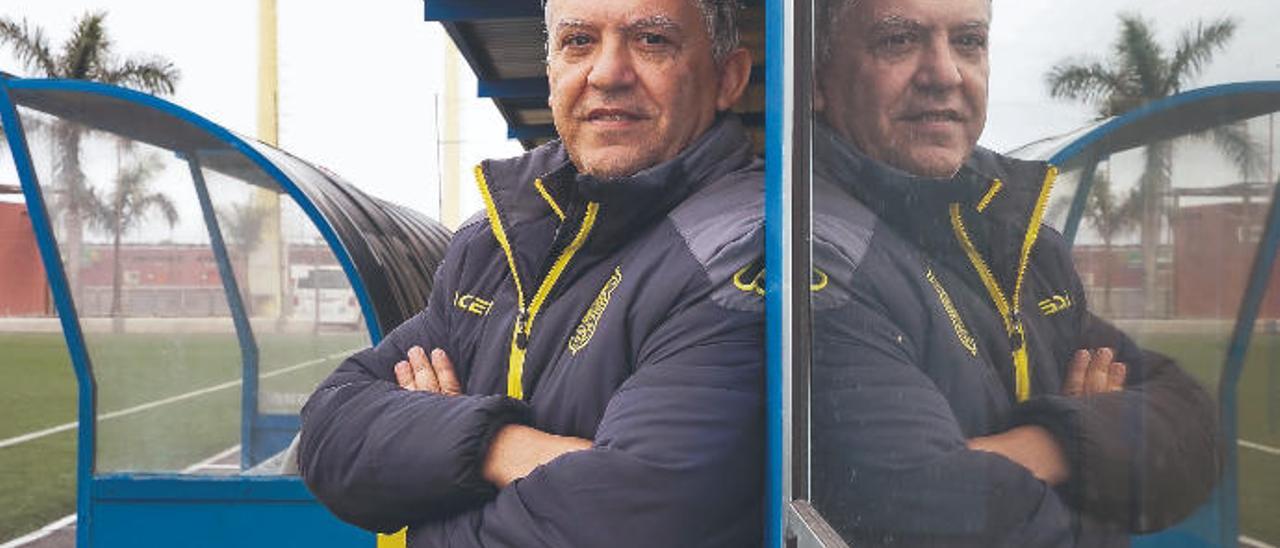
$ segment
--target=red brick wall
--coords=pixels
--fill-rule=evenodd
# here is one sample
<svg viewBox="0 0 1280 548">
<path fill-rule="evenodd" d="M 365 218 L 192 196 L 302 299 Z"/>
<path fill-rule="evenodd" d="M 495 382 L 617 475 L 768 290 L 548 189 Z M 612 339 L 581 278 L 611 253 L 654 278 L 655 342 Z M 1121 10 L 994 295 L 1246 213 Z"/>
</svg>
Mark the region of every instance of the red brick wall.
<svg viewBox="0 0 1280 548">
<path fill-rule="evenodd" d="M 1250 273 L 1266 216 L 1267 204 L 1230 203 L 1185 207 L 1178 211 L 1173 223 L 1175 247 L 1174 256 L 1174 275 L 1175 313 L 1178 317 L 1197 318 L 1236 318 Z M 1280 278 L 1273 272 L 1260 312 L 1261 318 L 1280 318 Z"/>
<path fill-rule="evenodd" d="M 13 203 L 0 203 L 0 317 L 52 315 L 52 311 L 46 278 L 42 266 L 38 249 L 25 204 Z"/>
</svg>

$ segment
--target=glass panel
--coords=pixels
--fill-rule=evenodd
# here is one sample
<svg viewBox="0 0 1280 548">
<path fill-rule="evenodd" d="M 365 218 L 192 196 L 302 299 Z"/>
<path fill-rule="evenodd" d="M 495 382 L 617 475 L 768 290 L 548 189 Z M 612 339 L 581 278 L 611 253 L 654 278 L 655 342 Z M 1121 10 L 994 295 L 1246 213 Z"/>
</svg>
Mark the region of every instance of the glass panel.
<svg viewBox="0 0 1280 548">
<path fill-rule="evenodd" d="M 133 472 L 242 473 L 284 450 L 298 429 L 297 415 L 309 392 L 345 357 L 370 341 L 358 302 L 342 268 L 312 222 L 278 185 L 251 161 L 185 123 L 120 100 L 59 92 L 45 96 L 27 91 L 22 100 L 59 109 L 84 101 L 75 116 L 94 121 L 92 127 L 23 107 L 37 172 L 51 215 L 96 378 L 98 402 L 96 473 Z M 216 219 L 226 254 L 211 239 L 206 212 Z M 236 279 L 224 281 L 220 273 L 224 261 Z M 237 316 L 247 319 L 243 333 L 237 329 Z M 201 189 L 207 189 L 208 203 L 202 202 Z"/>
<path fill-rule="evenodd" d="M 49 293 L 37 243 L 8 144 L 0 130 L 0 314 L 0 377 L 6 379 L 0 391 L 0 476 L 0 490 L 13 501 L 44 500 L 44 504 L 14 503 L 0 505 L 0 543 L 18 537 L 74 510 L 74 474 L 76 455 L 75 429 L 50 432 L 51 428 L 73 424 L 76 419 L 76 387 L 75 380 Z"/>
<path fill-rule="evenodd" d="M 851 544 L 1031 545 L 1070 534 L 1082 545 L 1127 541 L 1130 523 L 1107 523 L 1100 500 L 1139 508 L 1127 495 L 1080 495 L 1094 468 L 1048 475 L 1044 460 L 1025 460 L 1015 449 L 1046 445 L 1007 435 L 1029 433 L 1017 425 L 1042 425 L 1031 433 L 1072 456 L 1085 452 L 1066 431 L 1067 410 L 1116 399 L 1076 397 L 1067 384 L 1075 350 L 1099 351 L 1083 328 L 1086 310 L 1110 321 L 1142 347 L 1169 355 L 1216 400 L 1227 349 L 1276 185 L 1276 122 L 1266 109 L 1230 100 L 1195 113 L 1166 114 L 1130 128 L 1124 137 L 1094 143 L 1096 163 L 1081 154 L 1066 160 L 1051 193 L 1040 199 L 1044 170 L 973 149 L 976 140 L 994 151 L 1019 147 L 1021 157 L 1050 154 L 1102 124 L 1097 117 L 1130 114 L 1154 97 L 1080 84 L 1072 100 L 1039 84 L 1085 56 L 1109 70 L 1136 70 L 1116 57 L 1113 39 L 1124 26 L 1159 45 L 1141 52 L 1168 57 L 1178 48 L 1177 34 L 1212 27 L 1223 10 L 1236 18 L 1213 26 L 1224 36 L 1172 89 L 1159 90 L 1154 99 L 1202 86 L 1265 77 L 1250 45 L 1274 39 L 1252 22 L 1276 15 L 1276 6 L 1231 1 L 1207 12 L 1142 1 L 1122 13 L 1110 2 L 1058 8 L 1000 4 L 990 19 L 990 1 L 924 2 L 814 0 L 815 66 L 797 61 L 797 86 L 813 80 L 814 95 L 811 220 L 813 239 L 811 281 L 812 333 L 796 342 L 809 345 L 813 363 L 796 363 L 793 376 L 803 397 L 792 410 L 808 452 L 798 476 L 817 511 Z M 1275 545 L 1280 533 L 1260 516 L 1274 516 L 1280 499 L 1280 455 L 1274 430 L 1265 430 L 1277 392 L 1266 376 L 1272 323 L 1268 296 L 1241 392 L 1241 433 L 1261 449 L 1241 450 L 1241 514 L 1221 516 L 1251 539 Z M 1186 413 L 1171 423 L 1187 436 L 1155 447 L 1175 459 L 1217 415 L 1212 403 L 1181 396 L 1176 407 Z M 1215 471 L 1204 465 L 1162 484 L 1179 485 L 1149 507 L 1185 497 L 1188 505 L 1221 503 L 1207 494 Z M 1023 269 L 1023 243 L 1041 202 L 1044 225 L 1076 236 L 1073 248 L 1044 230 Z M 1168 533 L 1218 543 L 1219 527 L 1195 516 Z M 1134 352 L 1128 397 L 1139 402 L 1135 387 L 1151 362 Z M 1090 463 L 1125 484 L 1131 462 Z M 1141 422 L 1117 437 L 1131 442 L 1156 430 Z M 1032 32 L 1049 19 L 1069 33 Z M 1188 70 L 1167 58 L 1158 70 Z M 1155 422 L 1155 407 L 1133 411 Z M 1115 411 L 1100 421 L 1123 424 Z M 1123 340 L 1107 334 L 1107 346 Z"/>
<path fill-rule="evenodd" d="M 237 444 L 240 354 L 197 198 L 186 163 L 169 151 L 23 108 L 22 113 L 38 175 L 55 230 L 96 377 L 98 401 L 97 472 L 102 473 L 133 471 L 181 471 Z"/>
<path fill-rule="evenodd" d="M 225 241 L 244 305 L 254 332 L 259 353 L 257 409 L 251 424 L 256 437 L 249 461 L 255 464 L 287 446 L 297 427 L 279 430 L 264 418 L 271 416 L 296 416 L 310 393 L 344 358 L 369 344 L 369 337 L 357 297 L 337 259 L 313 223 L 276 182 L 242 156 L 201 156 L 203 172 Z"/>
<path fill-rule="evenodd" d="M 1274 544 L 1280 537 L 1280 525 L 1275 518 L 1280 495 L 1280 438 L 1280 277 L 1273 266 L 1260 314 L 1254 327 L 1236 392 L 1237 401 L 1239 502 L 1240 532 L 1244 536 Z"/>
</svg>

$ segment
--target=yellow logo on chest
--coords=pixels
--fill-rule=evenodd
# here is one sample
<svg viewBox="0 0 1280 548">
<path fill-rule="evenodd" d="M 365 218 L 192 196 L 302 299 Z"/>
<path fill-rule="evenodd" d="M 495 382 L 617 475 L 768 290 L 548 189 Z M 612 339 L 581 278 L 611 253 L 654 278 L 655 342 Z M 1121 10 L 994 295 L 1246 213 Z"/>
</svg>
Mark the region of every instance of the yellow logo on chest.
<svg viewBox="0 0 1280 548">
<path fill-rule="evenodd" d="M 461 295 L 455 291 L 454 304 L 457 308 L 469 313 L 481 316 L 487 315 L 493 307 L 493 301 L 480 298 L 473 295 Z"/>
<path fill-rule="evenodd" d="M 588 344 L 596 331 L 598 323 L 609 303 L 613 292 L 619 285 L 622 279 L 622 275 L 619 267 L 615 267 L 613 274 L 606 282 L 582 318 L 569 343 L 569 350 L 574 356 Z"/>
<path fill-rule="evenodd" d="M 977 356 L 977 346 L 976 341 L 967 328 L 959 314 L 952 300 L 947 292 L 931 269 L 926 269 L 926 277 L 938 295 L 941 303 L 952 324 L 961 345 L 973 356 Z"/>
<path fill-rule="evenodd" d="M 1045 316 L 1053 315 L 1068 309 L 1072 306 L 1073 302 L 1068 294 L 1055 295 L 1038 303 L 1039 308 Z"/>
</svg>

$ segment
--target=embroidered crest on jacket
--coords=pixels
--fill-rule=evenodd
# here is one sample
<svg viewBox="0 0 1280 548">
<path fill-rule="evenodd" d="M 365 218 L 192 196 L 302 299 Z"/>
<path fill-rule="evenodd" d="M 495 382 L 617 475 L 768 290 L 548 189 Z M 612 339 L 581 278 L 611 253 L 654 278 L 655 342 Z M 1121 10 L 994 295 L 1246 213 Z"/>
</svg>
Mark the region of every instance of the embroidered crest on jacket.
<svg viewBox="0 0 1280 548">
<path fill-rule="evenodd" d="M 610 301 L 612 293 L 618 286 L 623 278 L 619 267 L 615 267 L 613 274 L 606 282 L 595 299 L 582 318 L 569 343 L 569 351 L 575 355 L 589 343 L 595 332 L 599 321 Z"/>
<path fill-rule="evenodd" d="M 961 345 L 973 355 L 977 357 L 977 348 L 976 341 L 961 318 L 951 298 L 934 273 L 931 268 L 927 268 L 925 274 L 927 279 L 937 293 L 941 303 L 952 324 Z"/>
<path fill-rule="evenodd" d="M 1039 308 L 1045 316 L 1053 315 L 1063 311 L 1071 307 L 1073 303 L 1069 294 L 1063 294 L 1059 295 L 1055 295 L 1038 303 Z"/>
</svg>

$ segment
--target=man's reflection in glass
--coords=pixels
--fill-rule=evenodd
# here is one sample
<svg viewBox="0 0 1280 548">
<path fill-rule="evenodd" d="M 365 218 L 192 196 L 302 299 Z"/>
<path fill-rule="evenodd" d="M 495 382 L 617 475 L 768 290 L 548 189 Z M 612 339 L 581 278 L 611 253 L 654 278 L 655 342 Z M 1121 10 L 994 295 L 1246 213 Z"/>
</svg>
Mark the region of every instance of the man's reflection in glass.
<svg viewBox="0 0 1280 548">
<path fill-rule="evenodd" d="M 819 0 L 816 83 L 814 252 L 813 493 L 818 510 L 846 539 L 863 545 L 1084 546 L 1128 545 L 1128 534 L 1162 529 L 1182 520 L 1208 496 L 1220 472 L 1215 404 L 1202 388 L 1168 358 L 1139 348 L 1120 331 L 1090 313 L 1065 240 L 1041 221 L 1056 171 L 1046 164 L 1014 160 L 975 146 L 986 122 L 989 28 L 992 12 L 989 0 Z"/>
</svg>

